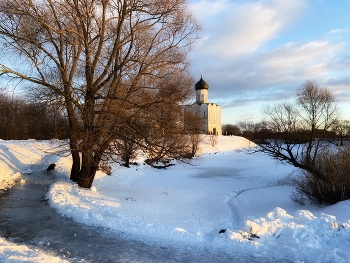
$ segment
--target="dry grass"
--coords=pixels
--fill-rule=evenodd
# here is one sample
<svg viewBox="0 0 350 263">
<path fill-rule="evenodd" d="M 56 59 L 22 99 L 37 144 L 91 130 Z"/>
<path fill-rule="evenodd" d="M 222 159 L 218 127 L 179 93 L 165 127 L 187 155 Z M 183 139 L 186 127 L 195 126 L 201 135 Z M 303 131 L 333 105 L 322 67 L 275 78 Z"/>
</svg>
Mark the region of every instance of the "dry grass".
<svg viewBox="0 0 350 263">
<path fill-rule="evenodd" d="M 340 201 L 350 199 L 350 146 L 345 146 L 343 147 L 339 147 L 335 149 L 331 149 L 323 150 L 319 155 L 315 163 L 315 170 L 322 174 L 326 180 L 322 180 L 317 176 L 304 170 L 301 170 L 298 176 L 294 178 L 293 182 L 296 189 L 292 196 L 292 200 L 302 204 L 307 200 L 308 200 L 316 204 L 334 204 Z"/>
</svg>

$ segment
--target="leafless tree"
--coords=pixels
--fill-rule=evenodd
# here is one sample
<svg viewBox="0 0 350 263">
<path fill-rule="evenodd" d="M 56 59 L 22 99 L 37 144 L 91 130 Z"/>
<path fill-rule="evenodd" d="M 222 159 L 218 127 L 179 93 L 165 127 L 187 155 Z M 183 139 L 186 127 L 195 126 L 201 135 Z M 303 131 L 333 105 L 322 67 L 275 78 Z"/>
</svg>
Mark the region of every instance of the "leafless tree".
<svg viewBox="0 0 350 263">
<path fill-rule="evenodd" d="M 184 108 L 184 124 L 185 132 L 189 138 L 190 142 L 190 155 L 189 155 L 191 158 L 195 156 L 198 151 L 198 149 L 199 145 L 203 138 L 200 133 L 202 129 L 205 124 L 204 120 L 199 114 L 196 107 L 190 107 L 193 105 L 189 105 Z"/>
<path fill-rule="evenodd" d="M 331 147 L 323 149 L 319 153 L 314 165 L 315 169 L 324 175 L 329 180 L 325 181 L 320 179 L 312 173 L 305 170 L 301 170 L 298 176 L 293 178 L 293 185 L 296 187 L 291 196 L 293 201 L 303 204 L 308 200 L 316 204 L 334 204 L 340 201 L 348 200 L 350 197 L 350 147 L 348 145 L 343 147 Z"/>
<path fill-rule="evenodd" d="M 283 103 L 265 107 L 264 112 L 266 119 L 258 124 L 241 125 L 244 136 L 248 138 L 259 146 L 255 150 L 266 153 L 275 159 L 289 163 L 312 174 L 321 180 L 326 181 L 330 180 L 322 171 L 318 170 L 315 164 L 319 155 L 324 149 L 328 148 L 331 144 L 326 138 L 329 131 L 336 121 L 338 117 L 338 112 L 336 103 L 332 94 L 328 89 L 319 87 L 314 81 L 306 81 L 297 92 L 297 100 L 295 104 Z M 265 137 L 260 135 L 264 133 L 269 135 Z"/>
<path fill-rule="evenodd" d="M 350 121 L 348 120 L 342 120 L 340 119 L 335 122 L 332 129 L 338 135 L 340 139 L 340 146 L 343 146 L 344 144 L 344 139 L 345 137 L 350 135 Z"/>
<path fill-rule="evenodd" d="M 199 27 L 189 10 L 185 0 L 164 1 L 160 0 L 138 1 L 113 0 L 4 0 L 0 4 L 0 32 L 3 53 L 0 68 L 0 75 L 41 86 L 63 104 L 67 112 L 70 128 L 70 146 L 73 162 L 70 178 L 82 187 L 91 187 L 99 163 L 122 127 L 141 136 L 148 134 L 133 120 L 140 115 L 145 121 L 151 116 L 146 114 L 170 96 L 180 102 L 185 99 L 192 81 L 188 73 L 189 64 L 187 54 L 196 40 Z M 80 151 L 83 157 L 80 162 Z"/>
<path fill-rule="evenodd" d="M 209 134 L 208 137 L 209 135 L 211 146 L 214 147 L 217 143 L 217 135 L 215 134 Z"/>
<path fill-rule="evenodd" d="M 240 129 L 238 125 L 227 124 L 222 126 L 223 135 L 234 135 L 241 136 L 242 134 Z"/>
<path fill-rule="evenodd" d="M 67 138 L 67 124 L 64 117 L 60 112 L 56 112 L 55 109 L 51 108 L 49 104 L 42 102 L 29 101 L 19 96 L 10 96 L 4 93 L 0 93 L 0 138 L 3 139 L 46 139 L 55 138 L 62 139 Z"/>
</svg>

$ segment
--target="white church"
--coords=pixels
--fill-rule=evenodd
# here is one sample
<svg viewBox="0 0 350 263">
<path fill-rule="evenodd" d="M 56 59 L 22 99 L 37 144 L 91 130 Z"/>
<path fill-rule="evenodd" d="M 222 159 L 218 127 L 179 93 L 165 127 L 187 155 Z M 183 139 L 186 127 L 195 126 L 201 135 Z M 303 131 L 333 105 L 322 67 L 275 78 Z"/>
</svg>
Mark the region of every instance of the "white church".
<svg viewBox="0 0 350 263">
<path fill-rule="evenodd" d="M 208 102 L 208 92 L 209 86 L 203 79 L 202 74 L 200 80 L 195 84 L 196 96 L 196 102 L 189 106 L 195 113 L 203 119 L 203 124 L 200 130 L 200 134 L 207 134 L 220 135 L 222 134 L 221 119 L 221 106 L 217 105 L 218 104 Z"/>
</svg>

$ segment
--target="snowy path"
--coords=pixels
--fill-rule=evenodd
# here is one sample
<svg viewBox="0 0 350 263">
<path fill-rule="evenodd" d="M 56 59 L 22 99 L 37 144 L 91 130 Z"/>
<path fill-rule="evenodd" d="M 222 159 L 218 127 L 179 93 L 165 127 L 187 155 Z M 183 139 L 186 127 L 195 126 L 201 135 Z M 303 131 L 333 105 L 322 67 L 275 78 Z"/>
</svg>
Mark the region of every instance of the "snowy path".
<svg viewBox="0 0 350 263">
<path fill-rule="evenodd" d="M 48 175 L 44 172 L 33 172 L 32 174 L 23 176 L 25 183 L 20 183 L 7 193 L 0 197 L 0 234 L 13 242 L 23 244 L 55 254 L 71 262 L 160 262 L 269 262 L 269 260 L 243 257 L 237 254 L 227 254 L 226 252 L 197 247 L 183 246 L 176 244 L 155 244 L 139 240 L 133 240 L 120 233 L 114 233 L 108 232 L 101 228 L 91 227 L 76 223 L 55 213 L 46 202 L 45 197 L 48 187 L 53 180 L 52 175 Z"/>
</svg>

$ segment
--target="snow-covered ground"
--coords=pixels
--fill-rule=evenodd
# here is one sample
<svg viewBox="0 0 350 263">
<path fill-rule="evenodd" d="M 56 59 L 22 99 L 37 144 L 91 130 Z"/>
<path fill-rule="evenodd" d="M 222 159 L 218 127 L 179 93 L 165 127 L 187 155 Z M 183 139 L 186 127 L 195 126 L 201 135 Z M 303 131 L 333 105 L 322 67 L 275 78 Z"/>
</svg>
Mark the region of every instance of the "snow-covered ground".
<svg viewBox="0 0 350 263">
<path fill-rule="evenodd" d="M 161 170 L 145 165 L 141 157 L 137 161 L 139 165 L 128 168 L 115 164 L 111 176 L 98 172 L 92 189 L 81 189 L 67 179 L 71 162 L 69 157 L 60 157 L 50 154 L 46 150 L 53 147 L 49 142 L 23 141 L 0 141 L 0 183 L 3 189 L 9 187 L 16 179 L 20 180 L 21 173 L 28 172 L 31 164 L 41 163 L 47 165 L 53 162 L 57 165 L 55 171 L 57 182 L 53 184 L 48 194 L 51 206 L 63 215 L 85 224 L 102 226 L 113 231 L 121 231 L 129 234 L 136 238 L 162 242 L 172 242 L 224 249 L 229 252 L 291 260 L 295 262 L 350 262 L 350 200 L 327 207 L 318 207 L 311 205 L 302 206 L 292 202 L 290 196 L 293 190 L 289 183 L 289 179 L 295 171 L 294 167 L 278 163 L 266 156 L 259 154 L 248 154 L 241 149 L 252 146 L 245 138 L 219 136 L 216 146 L 211 146 L 209 137 L 205 137 L 201 145 L 201 153 L 192 165 L 178 164 Z M 1 239 L 0 246 L 17 247 Z M 32 256 L 31 252 L 27 252 L 28 258 Z"/>
<path fill-rule="evenodd" d="M 26 262 L 45 263 L 61 263 L 68 262 L 58 257 L 50 255 L 39 250 L 32 249 L 24 245 L 17 245 L 13 243 L 7 242 L 4 238 L 0 238 L 0 262 L 11 262 L 22 263 Z"/>
</svg>

